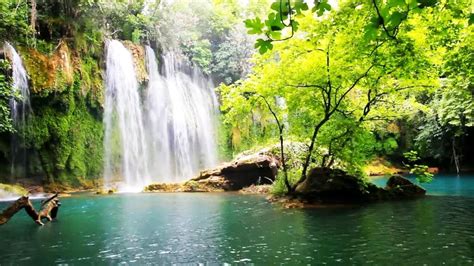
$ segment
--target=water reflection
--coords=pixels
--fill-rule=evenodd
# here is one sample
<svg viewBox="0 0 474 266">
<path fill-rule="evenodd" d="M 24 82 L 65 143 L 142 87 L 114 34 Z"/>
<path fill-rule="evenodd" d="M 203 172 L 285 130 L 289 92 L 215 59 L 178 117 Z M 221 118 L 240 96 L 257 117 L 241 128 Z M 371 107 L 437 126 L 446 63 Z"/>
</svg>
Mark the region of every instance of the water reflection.
<svg viewBox="0 0 474 266">
<path fill-rule="evenodd" d="M 144 194 L 79 197 L 64 199 L 59 221 L 39 228 L 25 215 L 19 214 L 8 224 L 0 227 L 0 264 L 18 262 L 35 264 L 40 258 L 44 264 L 73 263 L 113 264 L 124 263 L 157 263 L 162 264 L 185 263 L 203 263 L 220 264 L 224 263 L 287 264 L 397 264 L 472 264 L 474 260 L 474 198 L 438 196 L 416 200 L 391 202 L 349 207 L 305 210 L 285 209 L 267 202 L 263 197 L 233 194 Z"/>
</svg>

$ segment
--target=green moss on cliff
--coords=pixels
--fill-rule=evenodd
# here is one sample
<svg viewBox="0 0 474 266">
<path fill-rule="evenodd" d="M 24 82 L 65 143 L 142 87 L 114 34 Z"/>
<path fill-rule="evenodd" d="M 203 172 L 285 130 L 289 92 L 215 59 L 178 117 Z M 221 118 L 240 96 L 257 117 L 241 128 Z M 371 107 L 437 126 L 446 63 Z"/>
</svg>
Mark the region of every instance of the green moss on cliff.
<svg viewBox="0 0 474 266">
<path fill-rule="evenodd" d="M 102 168 L 102 146 L 103 130 L 101 117 L 95 114 L 100 112 L 88 104 L 82 93 L 83 80 L 76 73 L 73 85 L 65 87 L 63 93 L 50 94 L 45 97 L 36 97 L 33 102 L 34 106 L 35 114 L 30 116 L 24 136 L 27 147 L 36 151 L 43 170 L 49 182 L 57 182 L 75 185 L 81 179 L 88 179 L 100 176 Z M 42 108 L 35 108 L 39 104 Z"/>
</svg>

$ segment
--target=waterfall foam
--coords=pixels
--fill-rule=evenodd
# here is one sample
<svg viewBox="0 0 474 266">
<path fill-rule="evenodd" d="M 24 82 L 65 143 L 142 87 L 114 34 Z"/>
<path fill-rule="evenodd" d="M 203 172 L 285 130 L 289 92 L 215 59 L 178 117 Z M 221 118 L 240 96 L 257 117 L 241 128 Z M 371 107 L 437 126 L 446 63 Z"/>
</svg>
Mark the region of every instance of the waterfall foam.
<svg viewBox="0 0 474 266">
<path fill-rule="evenodd" d="M 106 95 L 104 119 L 105 129 L 105 182 L 107 187 L 118 184 L 118 189 L 122 191 L 140 190 L 150 182 L 180 182 L 190 178 L 197 174 L 199 170 L 216 165 L 217 160 L 216 147 L 216 118 L 218 106 L 212 83 L 199 70 L 180 59 L 178 53 L 168 52 L 162 57 L 163 65 L 160 72 L 155 53 L 150 47 L 146 46 L 146 60 L 149 79 L 147 87 L 141 100 L 131 53 L 118 41 L 108 41 L 107 48 Z"/>
<path fill-rule="evenodd" d="M 23 131 L 26 123 L 26 116 L 30 109 L 30 93 L 28 83 L 28 76 L 23 64 L 20 56 L 11 44 L 7 42 L 4 45 L 4 50 L 11 62 L 14 94 L 16 95 L 20 95 L 20 98 L 12 97 L 10 101 L 10 105 L 13 124 L 16 130 Z M 17 176 L 18 160 L 22 160 L 21 167 L 25 174 L 26 172 L 26 154 L 25 150 L 21 148 L 20 141 L 18 134 L 13 134 L 11 145 L 12 154 L 11 157 L 11 174 L 13 178 L 16 174 Z"/>
</svg>

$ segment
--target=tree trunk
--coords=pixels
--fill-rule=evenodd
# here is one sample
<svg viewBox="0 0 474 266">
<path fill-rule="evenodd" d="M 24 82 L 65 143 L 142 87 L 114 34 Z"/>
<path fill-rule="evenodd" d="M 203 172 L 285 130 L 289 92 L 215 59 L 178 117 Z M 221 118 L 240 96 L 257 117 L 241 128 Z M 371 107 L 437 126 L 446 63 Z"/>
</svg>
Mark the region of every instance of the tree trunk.
<svg viewBox="0 0 474 266">
<path fill-rule="evenodd" d="M 456 152 L 455 143 L 456 145 L 455 141 L 455 137 L 453 137 L 452 140 L 452 146 L 453 158 L 456 169 L 456 172 L 459 176 L 460 171 L 460 167 L 459 158 Z"/>
<path fill-rule="evenodd" d="M 30 0 L 31 6 L 31 11 L 30 16 L 31 14 L 30 21 L 30 26 L 33 32 L 33 35 L 36 36 L 36 29 L 37 11 L 37 5 L 36 0 Z"/>
</svg>

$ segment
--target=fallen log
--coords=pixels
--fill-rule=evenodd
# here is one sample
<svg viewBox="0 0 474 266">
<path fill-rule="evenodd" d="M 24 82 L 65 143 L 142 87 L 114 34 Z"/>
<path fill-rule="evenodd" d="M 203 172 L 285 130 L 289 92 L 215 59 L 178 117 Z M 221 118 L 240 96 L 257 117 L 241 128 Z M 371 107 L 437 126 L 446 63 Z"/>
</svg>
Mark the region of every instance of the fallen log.
<svg viewBox="0 0 474 266">
<path fill-rule="evenodd" d="M 9 207 L 3 211 L 0 215 L 0 225 L 6 224 L 16 213 L 22 209 L 39 225 L 44 225 L 41 219 L 45 218 L 50 221 L 56 218 L 59 209 L 60 203 L 58 197 L 58 192 L 56 194 L 42 202 L 41 211 L 37 212 L 30 200 L 28 196 L 23 196 L 17 200 Z"/>
<path fill-rule="evenodd" d="M 28 197 L 23 196 L 17 200 L 9 207 L 3 211 L 0 215 L 0 225 L 2 225 L 6 223 L 19 211 L 24 208 L 29 201 Z"/>
</svg>

